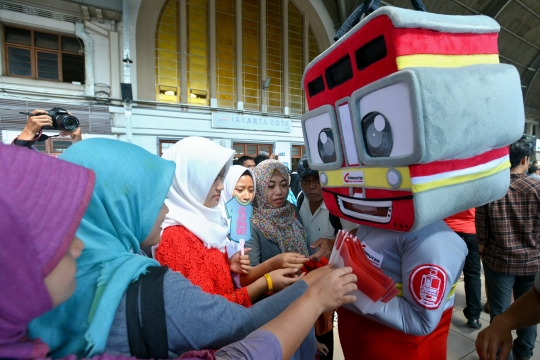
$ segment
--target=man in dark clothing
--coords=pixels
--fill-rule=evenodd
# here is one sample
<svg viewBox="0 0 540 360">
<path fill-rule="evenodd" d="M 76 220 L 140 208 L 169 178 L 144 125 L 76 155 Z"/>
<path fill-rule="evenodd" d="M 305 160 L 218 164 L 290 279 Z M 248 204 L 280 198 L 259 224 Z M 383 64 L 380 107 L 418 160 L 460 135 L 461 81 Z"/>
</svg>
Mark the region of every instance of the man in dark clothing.
<svg viewBox="0 0 540 360">
<path fill-rule="evenodd" d="M 516 300 L 532 288 L 534 281 L 535 275 L 540 269 L 540 182 L 530 178 L 526 173 L 529 166 L 529 161 L 534 149 L 522 139 L 510 145 L 511 178 L 509 190 L 502 199 L 477 208 L 476 217 L 476 225 L 478 249 L 483 262 L 489 302 L 491 319 L 505 311 L 510 305 L 512 291 Z M 513 345 L 513 355 L 515 359 L 529 359 L 532 355 L 537 334 L 536 325 L 517 330 L 517 337 Z"/>
<path fill-rule="evenodd" d="M 249 168 L 253 170 L 256 165 L 254 160 L 252 157 L 248 156 L 243 156 L 237 159 L 237 165 L 243 166 L 247 168 Z"/>
</svg>

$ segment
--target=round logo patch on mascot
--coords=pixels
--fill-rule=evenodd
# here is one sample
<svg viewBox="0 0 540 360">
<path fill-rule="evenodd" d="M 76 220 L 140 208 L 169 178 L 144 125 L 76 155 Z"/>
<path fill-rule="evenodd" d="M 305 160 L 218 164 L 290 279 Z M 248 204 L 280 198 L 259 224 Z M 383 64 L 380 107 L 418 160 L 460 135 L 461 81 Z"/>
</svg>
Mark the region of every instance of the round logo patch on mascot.
<svg viewBox="0 0 540 360">
<path fill-rule="evenodd" d="M 414 269 L 409 278 L 409 289 L 416 302 L 421 306 L 427 309 L 437 309 L 443 300 L 446 288 L 447 276 L 444 270 L 439 266 L 431 264 L 423 264 Z"/>
</svg>

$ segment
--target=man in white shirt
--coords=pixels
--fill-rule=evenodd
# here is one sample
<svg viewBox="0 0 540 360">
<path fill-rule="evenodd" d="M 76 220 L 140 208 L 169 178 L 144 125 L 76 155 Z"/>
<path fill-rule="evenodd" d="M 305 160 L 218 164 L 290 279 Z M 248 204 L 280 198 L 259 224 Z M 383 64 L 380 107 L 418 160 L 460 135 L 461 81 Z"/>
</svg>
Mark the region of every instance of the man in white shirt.
<svg viewBox="0 0 540 360">
<path fill-rule="evenodd" d="M 333 248 L 337 231 L 341 229 L 349 230 L 356 229 L 358 225 L 330 214 L 323 200 L 321 183 L 319 179 L 319 173 L 315 170 L 310 169 L 306 159 L 300 165 L 298 171 L 302 191 L 298 197 L 297 204 L 299 214 L 307 234 L 307 240 L 310 259 L 314 261 L 319 261 L 322 257 L 329 258 Z M 334 347 L 333 318 L 334 311 L 329 311 L 321 315 L 315 324 L 315 332 L 317 339 L 317 350 L 319 353 L 319 359 L 324 360 L 332 360 Z"/>
<path fill-rule="evenodd" d="M 318 261 L 323 257 L 329 258 L 335 241 L 335 235 L 339 229 L 344 229 L 350 231 L 356 229 L 359 225 L 330 214 L 323 200 L 321 185 L 318 172 L 309 168 L 307 161 L 303 161 L 303 168 L 299 169 L 300 185 L 302 192 L 298 197 L 297 204 L 302 222 L 307 232 L 307 236 L 308 248 L 311 256 L 311 260 Z"/>
</svg>

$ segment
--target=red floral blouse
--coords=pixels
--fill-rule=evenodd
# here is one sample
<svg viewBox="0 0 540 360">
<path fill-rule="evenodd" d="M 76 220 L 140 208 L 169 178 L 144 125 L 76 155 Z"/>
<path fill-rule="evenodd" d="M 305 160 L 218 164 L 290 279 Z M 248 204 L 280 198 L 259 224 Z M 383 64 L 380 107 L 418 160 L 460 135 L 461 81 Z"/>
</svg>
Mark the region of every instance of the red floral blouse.
<svg viewBox="0 0 540 360">
<path fill-rule="evenodd" d="M 162 237 L 155 255 L 157 260 L 161 265 L 168 266 L 171 270 L 180 272 L 195 285 L 201 287 L 203 291 L 223 296 L 230 301 L 248 307 L 252 305 L 246 288 L 235 289 L 229 266 L 227 254 L 222 252 L 215 248 L 207 248 L 202 241 L 184 226 L 172 226 L 167 228 L 163 232 Z"/>
</svg>

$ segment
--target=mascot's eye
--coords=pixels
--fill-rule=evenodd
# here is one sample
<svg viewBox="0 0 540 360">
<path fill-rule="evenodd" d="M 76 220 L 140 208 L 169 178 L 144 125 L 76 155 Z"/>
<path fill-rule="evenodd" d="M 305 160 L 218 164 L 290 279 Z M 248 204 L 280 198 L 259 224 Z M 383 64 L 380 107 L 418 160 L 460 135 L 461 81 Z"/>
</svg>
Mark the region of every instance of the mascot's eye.
<svg viewBox="0 0 540 360">
<path fill-rule="evenodd" d="M 304 133 L 304 137 L 308 151 L 310 164 L 313 169 L 328 169 L 335 167 L 337 168 L 341 166 L 343 161 L 343 156 L 341 150 L 341 142 L 334 108 L 330 106 L 323 106 L 302 116 L 302 125 Z M 317 168 L 318 165 L 323 167 Z"/>
<path fill-rule="evenodd" d="M 336 161 L 336 151 L 333 133 L 331 128 L 325 128 L 320 132 L 318 141 L 317 146 L 320 157 L 324 163 L 327 163 Z"/>
<path fill-rule="evenodd" d="M 392 129 L 390 124 L 386 118 L 380 112 L 372 112 L 364 116 L 362 120 L 361 119 L 364 142 L 366 146 L 366 151 L 370 157 L 386 157 L 390 156 L 392 150 L 393 144 Z"/>
<path fill-rule="evenodd" d="M 363 141 L 366 154 L 372 158 L 388 158 L 401 157 L 410 155 L 414 153 L 415 136 L 413 128 L 413 118 L 411 108 L 410 92 L 406 83 L 398 83 L 382 88 L 381 88 L 363 96 L 359 102 L 361 135 Z"/>
</svg>

